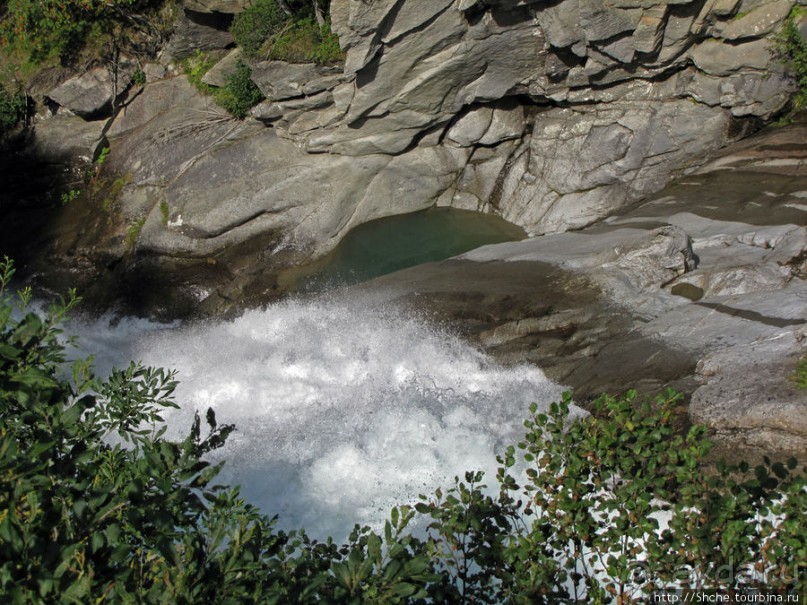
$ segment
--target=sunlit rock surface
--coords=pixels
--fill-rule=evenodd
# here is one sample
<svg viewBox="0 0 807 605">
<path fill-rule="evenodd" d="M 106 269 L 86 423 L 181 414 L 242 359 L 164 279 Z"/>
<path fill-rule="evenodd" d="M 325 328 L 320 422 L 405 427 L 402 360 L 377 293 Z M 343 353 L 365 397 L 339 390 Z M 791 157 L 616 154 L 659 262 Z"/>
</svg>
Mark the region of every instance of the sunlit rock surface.
<svg viewBox="0 0 807 605">
<path fill-rule="evenodd" d="M 333 0 L 331 22 L 347 55 L 344 66 L 292 65 L 276 61 L 250 60 L 253 78 L 266 97 L 246 122 L 235 121 L 177 76 L 151 82 L 131 97 L 107 130 L 111 145 L 109 169 L 131 177 L 120 201 L 130 214 L 152 204 L 136 248 L 144 253 L 204 258 L 261 238 L 264 255 L 278 268 L 323 257 L 353 225 L 438 204 L 495 213 L 535 234 L 555 233 L 590 225 L 661 189 L 670 180 L 784 108 L 795 85 L 774 55 L 770 38 L 787 16 L 792 2 L 680 2 L 626 1 L 613 5 L 597 0 L 567 0 L 549 6 L 533 1 L 386 0 L 367 3 L 360 0 Z M 163 61 L 167 64 L 189 53 L 194 39 L 206 49 L 244 2 L 188 1 Z M 207 84 L 222 85 L 237 57 L 230 53 L 209 73 Z M 294 250 L 294 254 L 271 260 L 277 249 Z"/>
<path fill-rule="evenodd" d="M 795 453 L 807 450 L 807 396 L 792 380 L 798 363 L 807 353 L 807 176 L 806 125 L 772 129 L 733 146 L 697 171 L 678 180 L 647 201 L 596 226 L 578 231 L 483 247 L 452 260 L 413 268 L 375 280 L 366 286 L 397 302 L 406 301 L 462 328 L 468 336 L 503 361 L 528 359 L 541 366 L 551 379 L 572 386 L 579 397 L 636 386 L 651 391 L 670 384 L 693 395 L 688 410 L 692 421 L 706 424 L 722 446 Z"/>
</svg>

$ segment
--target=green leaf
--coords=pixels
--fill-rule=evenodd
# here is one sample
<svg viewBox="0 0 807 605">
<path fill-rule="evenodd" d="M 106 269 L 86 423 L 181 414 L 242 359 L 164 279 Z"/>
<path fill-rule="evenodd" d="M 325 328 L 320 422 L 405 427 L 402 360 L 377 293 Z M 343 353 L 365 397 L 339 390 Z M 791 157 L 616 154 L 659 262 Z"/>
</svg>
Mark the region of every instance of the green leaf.
<svg viewBox="0 0 807 605">
<path fill-rule="evenodd" d="M 7 360 L 12 361 L 18 358 L 22 352 L 22 350 L 18 348 L 5 343 L 0 343 L 0 357 Z"/>
<path fill-rule="evenodd" d="M 98 551 L 103 548 L 106 543 L 106 538 L 102 532 L 93 532 L 91 536 L 90 543 L 90 550 L 94 553 Z"/>
</svg>

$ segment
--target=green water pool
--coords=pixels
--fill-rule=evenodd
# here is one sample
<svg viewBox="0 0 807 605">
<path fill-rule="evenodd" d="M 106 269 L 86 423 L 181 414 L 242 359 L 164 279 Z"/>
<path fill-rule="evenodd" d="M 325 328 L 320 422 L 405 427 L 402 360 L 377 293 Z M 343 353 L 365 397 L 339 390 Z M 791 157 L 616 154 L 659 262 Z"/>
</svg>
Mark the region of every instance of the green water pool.
<svg viewBox="0 0 807 605">
<path fill-rule="evenodd" d="M 424 211 L 375 220 L 364 224 L 350 231 L 331 254 L 314 265 L 303 270 L 293 279 L 295 291 L 318 291 L 360 282 L 415 265 L 442 260 L 468 251 L 483 245 L 524 239 L 527 235 L 521 228 L 493 215 L 448 208 L 433 208 Z"/>
</svg>

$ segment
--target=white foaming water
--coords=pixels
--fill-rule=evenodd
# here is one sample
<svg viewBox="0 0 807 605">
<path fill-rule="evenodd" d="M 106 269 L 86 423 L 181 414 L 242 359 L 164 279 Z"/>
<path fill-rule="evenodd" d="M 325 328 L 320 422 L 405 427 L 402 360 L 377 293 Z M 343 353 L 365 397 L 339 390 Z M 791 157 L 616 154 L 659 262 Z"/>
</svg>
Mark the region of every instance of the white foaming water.
<svg viewBox="0 0 807 605">
<path fill-rule="evenodd" d="M 238 427 L 219 456 L 228 460 L 221 479 L 241 486 L 245 497 L 269 515 L 279 514 L 281 527 L 305 527 L 312 536 L 343 538 L 355 522 L 380 527 L 393 505 L 405 503 L 469 470 L 482 469 L 493 483 L 497 452 L 521 439 L 529 402 L 545 404 L 559 397 L 562 388 L 549 382 L 540 370 L 532 366 L 502 367 L 460 339 L 398 309 L 382 309 L 356 301 L 318 300 L 288 301 L 246 313 L 238 319 L 186 327 L 162 326 L 141 320 L 101 321 L 70 326 L 80 334 L 81 347 L 96 353 L 99 373 L 134 359 L 152 365 L 178 369 L 180 384 L 176 397 L 182 408 L 167 414 L 172 436 L 186 435 L 193 412 L 214 408 L 220 423 L 233 423 Z"/>
</svg>

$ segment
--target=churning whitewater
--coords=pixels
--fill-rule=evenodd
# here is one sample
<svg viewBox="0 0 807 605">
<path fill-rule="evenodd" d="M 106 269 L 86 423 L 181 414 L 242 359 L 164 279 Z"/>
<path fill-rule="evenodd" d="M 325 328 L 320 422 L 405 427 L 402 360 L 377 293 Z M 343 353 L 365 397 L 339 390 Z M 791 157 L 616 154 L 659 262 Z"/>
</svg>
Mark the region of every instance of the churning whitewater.
<svg viewBox="0 0 807 605">
<path fill-rule="evenodd" d="M 219 455 L 227 460 L 222 480 L 241 485 L 243 495 L 269 515 L 279 514 L 282 528 L 305 527 L 312 536 L 343 538 L 355 522 L 380 526 L 393 505 L 408 502 L 470 469 L 483 469 L 493 480 L 495 455 L 521 438 L 529 403 L 545 404 L 559 397 L 562 388 L 549 382 L 538 368 L 529 366 L 503 367 L 457 337 L 402 309 L 373 305 L 371 301 L 323 299 L 288 300 L 260 310 L 248 311 L 237 319 L 182 327 L 128 319 L 110 324 L 109 319 L 75 326 L 86 350 L 95 352 L 99 374 L 133 359 L 151 365 L 177 369 L 180 386 L 175 396 L 182 409 L 168 411 L 167 420 L 173 437 L 187 433 L 193 412 L 215 409 L 219 423 L 235 423 L 237 430 Z"/>
</svg>

